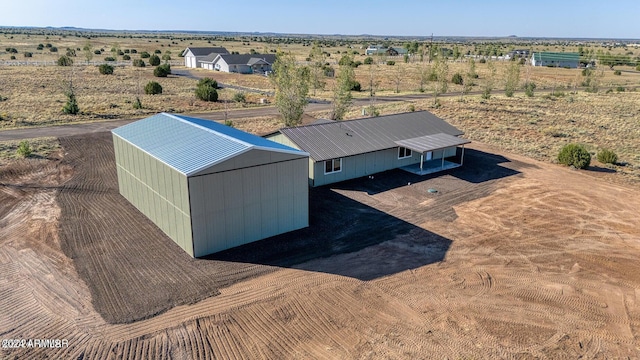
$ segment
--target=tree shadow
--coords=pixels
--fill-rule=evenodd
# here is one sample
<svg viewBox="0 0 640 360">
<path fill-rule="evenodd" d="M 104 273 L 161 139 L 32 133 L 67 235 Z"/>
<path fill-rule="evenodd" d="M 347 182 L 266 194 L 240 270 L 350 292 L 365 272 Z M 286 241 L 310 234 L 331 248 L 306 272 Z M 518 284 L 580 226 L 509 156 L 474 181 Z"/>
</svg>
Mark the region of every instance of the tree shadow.
<svg viewBox="0 0 640 360">
<path fill-rule="evenodd" d="M 442 261 L 451 244 L 450 240 L 341 194 L 328 187 L 310 188 L 309 198 L 310 222 L 309 227 L 207 256 L 204 259 L 258 264 L 281 267 L 288 267 L 351 277 L 366 281 Z"/>
<path fill-rule="evenodd" d="M 591 165 L 588 168 L 588 170 L 593 172 L 608 173 L 615 173 L 618 172 L 614 169 L 603 167 Z"/>
</svg>

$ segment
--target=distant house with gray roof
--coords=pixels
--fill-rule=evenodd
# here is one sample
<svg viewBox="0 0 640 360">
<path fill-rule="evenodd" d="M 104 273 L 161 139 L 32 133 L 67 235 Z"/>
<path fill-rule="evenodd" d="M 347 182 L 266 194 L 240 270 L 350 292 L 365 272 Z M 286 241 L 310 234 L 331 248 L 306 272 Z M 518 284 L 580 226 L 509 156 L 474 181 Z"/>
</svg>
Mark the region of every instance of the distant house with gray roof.
<svg viewBox="0 0 640 360">
<path fill-rule="evenodd" d="M 396 56 L 408 54 L 407 49 L 400 47 L 387 47 L 379 45 L 371 45 L 364 51 L 367 56 L 373 55 L 377 55 Z"/>
<path fill-rule="evenodd" d="M 265 72 L 272 71 L 272 65 L 276 59 L 276 54 L 220 54 L 212 58 L 210 57 L 201 61 L 201 67 L 211 70 L 236 73 L 248 74 L 259 73 L 264 74 Z"/>
<path fill-rule="evenodd" d="M 187 67 L 196 68 L 201 67 L 201 61 L 208 59 L 214 59 L 217 55 L 222 54 L 229 54 L 228 50 L 223 47 L 188 47 L 183 51 L 182 55 L 184 58 L 186 68 Z"/>
<path fill-rule="evenodd" d="M 427 111 L 423 111 L 352 120 L 331 122 L 321 122 L 303 126 L 284 128 L 277 132 L 264 136 L 268 139 L 309 153 L 309 186 L 319 186 L 365 176 L 397 168 L 421 175 L 432 173 L 461 166 L 464 158 L 464 145 L 471 142 L 459 137 L 463 132 Z"/>
</svg>

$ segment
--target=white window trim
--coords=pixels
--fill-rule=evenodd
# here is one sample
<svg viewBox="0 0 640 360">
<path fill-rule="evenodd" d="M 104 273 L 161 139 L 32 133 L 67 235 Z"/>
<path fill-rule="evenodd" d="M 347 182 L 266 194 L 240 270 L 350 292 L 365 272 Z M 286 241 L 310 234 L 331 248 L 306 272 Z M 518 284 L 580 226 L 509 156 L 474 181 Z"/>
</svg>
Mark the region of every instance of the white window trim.
<svg viewBox="0 0 640 360">
<path fill-rule="evenodd" d="M 398 147 L 398 159 L 404 159 L 409 158 L 413 156 L 413 153 L 411 149 L 403 147 Z M 400 154 L 402 148 L 404 148 L 405 149 L 405 156 L 401 157 Z M 406 155 L 407 153 L 407 151 L 409 155 Z"/>
<path fill-rule="evenodd" d="M 324 174 L 326 175 L 331 174 L 338 173 L 342 171 L 342 158 L 337 158 L 339 159 L 334 159 L 326 160 L 323 162 L 324 168 Z M 329 172 L 326 171 L 327 167 L 326 166 L 329 161 L 333 162 L 332 163 L 332 169 L 335 169 L 335 161 L 339 161 L 339 170 L 336 170 Z"/>
</svg>

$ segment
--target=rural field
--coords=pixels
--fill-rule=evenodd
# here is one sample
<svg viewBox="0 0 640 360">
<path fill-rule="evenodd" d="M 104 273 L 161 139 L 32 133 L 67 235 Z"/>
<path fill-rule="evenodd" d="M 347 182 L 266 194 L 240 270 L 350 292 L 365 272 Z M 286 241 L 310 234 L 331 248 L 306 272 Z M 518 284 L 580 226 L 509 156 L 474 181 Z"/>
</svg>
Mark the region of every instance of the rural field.
<svg viewBox="0 0 640 360">
<path fill-rule="evenodd" d="M 426 109 L 462 130 L 472 142 L 465 150 L 464 167 L 423 177 L 396 170 L 309 190 L 310 227 L 194 260 L 119 194 L 111 133 L 104 131 L 81 135 L 28 139 L 34 154 L 25 159 L 16 154 L 21 140 L 0 142 L 0 316 L 1 339 L 68 339 L 68 347 L 53 349 L 4 348 L 0 348 L 0 359 L 161 359 L 458 358 L 565 359 L 640 358 L 640 92 L 640 72 L 631 67 L 598 68 L 592 77 L 599 91 L 586 93 L 582 69 L 520 67 L 520 89 L 512 98 L 504 95 L 507 62 L 496 62 L 496 78 L 490 79 L 489 65 L 477 61 L 475 84 L 467 95 L 461 86 L 449 82 L 447 93 L 432 97 L 437 81 L 421 82 L 420 74 L 431 70 L 432 63 L 398 58 L 389 66 L 386 58 L 353 69 L 361 87 L 345 119 L 360 118 L 371 105 L 382 115 Z M 56 33 L 0 34 L 0 131 L 106 120 L 142 118 L 161 111 L 194 114 L 224 122 L 224 111 L 260 109 L 263 116 L 232 119 L 232 126 L 261 136 L 283 126 L 271 105 L 273 86 L 267 77 L 187 69 L 178 55 L 186 46 L 224 46 L 239 53 L 291 51 L 300 63 L 306 63 L 313 41 L 296 39 L 234 38 L 160 34 L 132 35 Z M 320 40 L 333 68 L 344 53 L 358 51 L 353 60 L 365 61 L 366 38 L 348 41 L 327 37 Z M 140 69 L 118 55 L 119 49 L 137 59 L 143 51 L 169 56 L 175 74 L 156 79 L 151 65 Z M 567 143 L 583 143 L 593 158 L 587 171 L 558 165 L 558 150 Z M 193 93 L 201 76 L 240 88 L 219 89 L 221 102 L 202 102 Z M 330 116 L 330 104 L 318 100 L 304 113 L 303 124 Z M 79 115 L 64 115 L 61 110 L 70 79 L 81 110 Z M 316 89 L 313 99 L 331 100 L 335 79 L 326 77 L 324 89 Z M 116 56 L 114 75 L 100 75 L 96 66 L 110 56 Z M 595 155 L 604 148 L 618 154 L 617 164 L 598 163 Z M 594 42 L 588 48 L 638 56 L 640 49 L 608 48 Z M 74 67 L 52 65 L 68 49 L 75 50 Z M 448 61 L 448 76 L 469 71 L 466 61 Z M 550 44 L 534 45 L 544 51 L 576 51 L 576 45 Z M 154 79 L 163 86 L 161 95 L 144 95 L 143 86 Z M 526 80 L 537 83 L 533 98 L 521 91 Z M 489 80 L 495 81 L 490 99 L 479 96 Z M 494 46 L 505 52 L 521 44 L 497 42 Z M 231 100 L 239 90 L 246 94 L 245 104 Z M 89 43 L 93 52 L 89 61 L 81 49 Z M 464 54 L 482 45 L 458 45 Z M 137 96 L 144 108 L 132 108 Z"/>
<path fill-rule="evenodd" d="M 43 336 L 69 340 L 68 349 L 1 349 L 3 358 L 224 358 L 633 358 L 640 354 L 640 281 L 638 265 L 638 186 L 615 184 L 589 172 L 579 171 L 505 152 L 477 142 L 467 152 L 464 167 L 438 175 L 419 177 L 399 170 L 311 190 L 310 227 L 203 259 L 191 259 L 118 194 L 110 133 L 60 138 L 61 149 L 42 159 L 19 160 L 0 168 L 0 267 L 5 275 L 0 281 L 0 331 L 4 338 L 32 338 Z"/>
</svg>

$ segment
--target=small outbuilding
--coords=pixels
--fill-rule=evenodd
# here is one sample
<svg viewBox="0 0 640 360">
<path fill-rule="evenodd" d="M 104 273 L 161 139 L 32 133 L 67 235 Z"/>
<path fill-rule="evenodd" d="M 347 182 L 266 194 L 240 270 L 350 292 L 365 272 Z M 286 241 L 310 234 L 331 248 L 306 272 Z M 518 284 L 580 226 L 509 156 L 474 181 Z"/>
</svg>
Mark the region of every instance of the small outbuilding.
<svg viewBox="0 0 640 360">
<path fill-rule="evenodd" d="M 172 114 L 161 113 L 112 130 L 120 194 L 145 215 L 186 252 L 192 256 L 199 257 L 308 226 L 308 153 L 212 121 Z"/>
<path fill-rule="evenodd" d="M 427 111 L 407 113 L 344 121 L 318 122 L 310 125 L 285 128 L 264 137 L 274 141 L 309 153 L 309 186 L 319 186 L 369 175 L 398 168 L 420 175 L 428 174 L 461 166 L 464 158 L 464 145 L 471 142 L 459 137 L 463 132 Z"/>
</svg>

